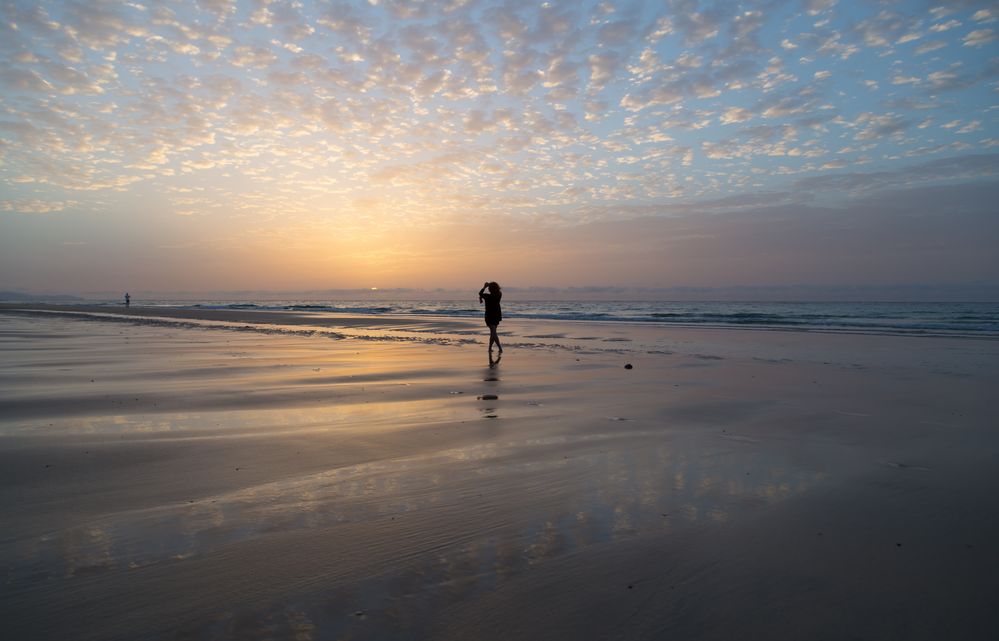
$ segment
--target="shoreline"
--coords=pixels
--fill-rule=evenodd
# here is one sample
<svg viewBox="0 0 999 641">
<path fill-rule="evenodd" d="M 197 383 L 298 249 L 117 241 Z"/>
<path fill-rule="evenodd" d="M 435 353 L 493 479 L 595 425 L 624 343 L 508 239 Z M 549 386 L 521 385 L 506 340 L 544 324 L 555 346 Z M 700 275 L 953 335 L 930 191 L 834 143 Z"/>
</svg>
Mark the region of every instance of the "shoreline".
<svg viewBox="0 0 999 641">
<path fill-rule="evenodd" d="M 258 325 L 264 328 L 275 325 L 313 327 L 327 331 L 336 329 L 355 330 L 359 328 L 437 332 L 442 333 L 473 333 L 482 326 L 480 316 L 466 316 L 423 314 L 374 314 L 320 310 L 280 309 L 226 309 L 162 306 L 140 307 L 63 304 L 34 304 L 0 303 L 0 313 L 44 314 L 151 323 L 170 321 L 189 321 L 192 325 L 218 323 L 220 328 L 237 324 Z M 566 324 L 574 326 L 653 328 L 657 330 L 773 332 L 830 335 L 922 338 L 942 338 L 999 341 L 999 333 L 952 330 L 851 328 L 815 327 L 782 325 L 664 322 L 648 320 L 566 319 L 508 316 L 501 325 L 500 335 L 509 335 L 501 329 L 513 325 L 551 325 Z M 355 338 L 365 337 L 356 333 L 348 336 Z"/>
</svg>

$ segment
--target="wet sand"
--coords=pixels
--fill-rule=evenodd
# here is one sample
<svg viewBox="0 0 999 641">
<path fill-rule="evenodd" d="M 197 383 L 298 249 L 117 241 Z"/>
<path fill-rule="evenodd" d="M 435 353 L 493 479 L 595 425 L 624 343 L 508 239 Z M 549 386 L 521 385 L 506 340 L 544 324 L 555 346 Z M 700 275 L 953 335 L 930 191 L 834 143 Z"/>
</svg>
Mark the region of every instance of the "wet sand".
<svg viewBox="0 0 999 641">
<path fill-rule="evenodd" d="M 505 357 L 491 368 L 486 358 L 484 329 L 473 321 L 217 310 L 128 309 L 139 320 L 92 318 L 73 308 L 10 305 L 0 308 L 0 554 L 0 615 L 7 638 L 138 639 L 974 639 L 991 637 L 999 604 L 999 473 L 994 391 L 999 380 L 999 341 L 672 328 L 567 322 L 503 322 Z"/>
</svg>

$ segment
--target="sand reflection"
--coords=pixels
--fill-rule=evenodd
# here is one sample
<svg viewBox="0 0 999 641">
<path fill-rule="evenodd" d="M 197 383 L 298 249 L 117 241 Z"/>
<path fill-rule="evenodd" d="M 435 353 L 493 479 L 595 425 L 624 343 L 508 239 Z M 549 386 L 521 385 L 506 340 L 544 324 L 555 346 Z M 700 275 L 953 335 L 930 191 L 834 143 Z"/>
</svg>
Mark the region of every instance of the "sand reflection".
<svg viewBox="0 0 999 641">
<path fill-rule="evenodd" d="M 188 559 L 211 554 L 217 548 L 283 531 L 333 531 L 343 523 L 390 527 L 390 522 L 414 514 L 459 530 L 418 532 L 410 543 L 418 547 L 419 536 L 466 541 L 441 548 L 434 561 L 448 566 L 449 580 L 488 584 L 533 563 L 597 544 L 650 533 L 665 533 L 703 522 L 722 523 L 747 511 L 800 493 L 822 478 L 820 474 L 801 471 L 742 452 L 699 457 L 704 445 L 694 441 L 657 444 L 652 434 L 639 431 L 611 435 L 485 443 L 437 452 L 433 455 L 375 461 L 257 485 L 187 503 L 112 515 L 95 523 L 47 534 L 24 548 L 11 574 L 20 578 L 68 575 L 93 567 L 139 567 L 169 559 Z M 520 502 L 503 525 L 477 524 L 474 518 L 454 519 L 454 512 L 490 514 L 509 509 L 512 496 Z"/>
</svg>

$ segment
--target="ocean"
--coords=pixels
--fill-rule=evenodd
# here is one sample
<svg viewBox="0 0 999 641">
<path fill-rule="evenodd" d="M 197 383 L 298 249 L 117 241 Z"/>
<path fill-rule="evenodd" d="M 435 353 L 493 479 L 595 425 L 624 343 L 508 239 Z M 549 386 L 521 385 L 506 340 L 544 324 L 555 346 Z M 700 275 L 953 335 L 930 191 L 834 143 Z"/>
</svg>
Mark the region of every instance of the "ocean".
<svg viewBox="0 0 999 641">
<path fill-rule="evenodd" d="M 544 319 L 568 321 L 743 328 L 881 334 L 969 336 L 999 339 L 999 303 L 909 302 L 690 302 L 664 301 L 520 301 L 508 295 L 503 302 L 503 314 L 505 319 Z M 483 312 L 474 297 L 467 301 L 357 300 L 218 300 L 190 301 L 133 299 L 133 305 L 210 309 L 285 310 L 301 313 L 478 317 Z M 107 301 L 105 305 L 120 305 L 120 301 Z"/>
</svg>

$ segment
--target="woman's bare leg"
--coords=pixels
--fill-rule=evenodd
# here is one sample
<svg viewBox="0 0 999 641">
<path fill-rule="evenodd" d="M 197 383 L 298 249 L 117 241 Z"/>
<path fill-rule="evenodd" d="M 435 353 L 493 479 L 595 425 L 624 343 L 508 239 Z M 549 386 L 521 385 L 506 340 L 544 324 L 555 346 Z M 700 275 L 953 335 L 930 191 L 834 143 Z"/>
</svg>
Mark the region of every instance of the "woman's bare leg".
<svg viewBox="0 0 999 641">
<path fill-rule="evenodd" d="M 498 348 L 498 352 L 502 353 L 503 349 L 497 334 L 497 325 L 490 325 L 490 336 L 489 349 L 491 350 L 494 342 Z"/>
</svg>

